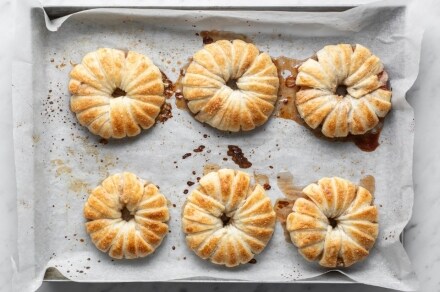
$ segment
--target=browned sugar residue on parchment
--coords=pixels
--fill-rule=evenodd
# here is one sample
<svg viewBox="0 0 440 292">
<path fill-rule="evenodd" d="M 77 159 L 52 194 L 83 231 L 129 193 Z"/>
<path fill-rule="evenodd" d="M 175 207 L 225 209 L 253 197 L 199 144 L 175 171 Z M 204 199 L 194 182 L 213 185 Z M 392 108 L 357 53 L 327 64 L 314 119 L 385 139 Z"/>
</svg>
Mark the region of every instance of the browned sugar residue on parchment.
<svg viewBox="0 0 440 292">
<path fill-rule="evenodd" d="M 55 160 L 51 160 L 51 165 L 55 167 L 55 171 L 56 177 L 58 177 L 64 174 L 68 174 L 70 178 L 68 182 L 68 189 L 74 192 L 79 193 L 85 192 L 89 187 L 90 186 L 86 183 L 76 178 L 75 178 L 71 175 L 72 171 L 71 167 L 67 166 L 63 160 L 59 159 L 53 159 Z"/>
<path fill-rule="evenodd" d="M 161 71 L 163 86 L 164 84 L 164 96 L 168 99 L 172 97 L 174 93 L 173 86 L 173 82 L 169 79 L 165 73 Z"/>
<path fill-rule="evenodd" d="M 254 171 L 254 177 L 255 183 L 261 185 L 266 191 L 271 189 L 270 181 L 268 176 L 267 175 L 262 173 L 258 173 Z"/>
<path fill-rule="evenodd" d="M 161 108 L 160 112 L 157 117 L 156 120 L 156 124 L 159 123 L 164 123 L 169 119 L 173 118 L 172 111 L 172 107 L 170 103 L 166 101 L 165 101 Z M 169 79 L 165 73 L 161 71 L 162 76 L 162 80 L 164 87 L 164 95 L 166 99 L 170 99 L 174 94 L 174 86 L 173 82 Z"/>
<path fill-rule="evenodd" d="M 40 141 L 40 135 L 34 134 L 32 136 L 33 143 L 36 144 Z"/>
<path fill-rule="evenodd" d="M 285 198 L 280 198 L 276 200 L 274 207 L 276 213 L 277 219 L 281 224 L 283 228 L 284 232 L 285 240 L 290 243 L 290 235 L 286 228 L 286 223 L 287 217 L 291 212 L 296 199 L 306 196 L 302 192 L 303 187 L 294 184 L 294 179 L 293 175 L 289 172 L 280 172 L 277 176 L 277 185 L 280 190 L 283 194 Z"/>
<path fill-rule="evenodd" d="M 55 167 L 56 167 L 55 174 L 56 172 L 56 177 L 58 177 L 63 174 L 70 174 L 72 170 L 69 166 L 65 165 L 64 161 L 60 159 L 53 159 L 55 160 L 51 160 L 51 164 Z"/>
<path fill-rule="evenodd" d="M 304 197 L 304 195 L 302 192 L 303 186 L 301 186 L 295 185 L 293 175 L 289 172 L 280 172 L 277 176 L 277 185 L 280 190 L 284 194 L 285 198 L 293 201 L 299 198 Z"/>
<path fill-rule="evenodd" d="M 184 99 L 183 92 L 183 84 L 182 82 L 184 77 L 186 73 L 186 71 L 190 64 L 193 58 L 189 58 L 187 64 L 186 62 L 180 70 L 179 76 L 173 86 L 173 89 L 175 97 L 175 103 L 177 108 L 183 110 L 189 111 L 186 100 Z"/>
<path fill-rule="evenodd" d="M 273 59 L 273 61 L 277 69 L 279 80 L 278 100 L 275 107 L 274 116 L 295 121 L 296 122 L 301 125 L 304 125 L 305 123 L 298 113 L 295 103 L 296 94 L 299 89 L 295 82 L 298 72 L 298 66 L 304 61 L 281 56 Z"/>
<path fill-rule="evenodd" d="M 227 155 L 231 157 L 234 163 L 240 167 L 241 168 L 249 168 L 253 165 L 252 164 L 245 155 L 240 147 L 236 145 L 228 145 L 228 148 Z"/>
<path fill-rule="evenodd" d="M 89 157 L 94 157 L 96 161 L 97 160 L 99 155 L 99 151 L 98 147 L 95 147 L 94 143 L 93 145 L 93 141 L 89 141 L 89 136 L 78 136 L 78 139 L 82 142 L 83 148 Z"/>
<path fill-rule="evenodd" d="M 70 190 L 76 193 L 89 193 L 88 188 L 89 190 L 89 184 L 79 179 L 72 178 L 69 182 L 69 187 L 68 185 L 69 190 Z"/>
<path fill-rule="evenodd" d="M 218 171 L 221 167 L 219 165 L 212 163 L 208 163 L 204 165 L 203 170 L 203 175 L 207 175 L 209 173 Z"/>
<path fill-rule="evenodd" d="M 170 103 L 166 102 L 165 102 L 161 108 L 161 110 L 156 119 L 156 123 L 160 123 L 159 122 L 163 124 L 164 123 L 169 119 L 173 117 L 172 112 L 172 107 Z"/>
<path fill-rule="evenodd" d="M 90 163 L 91 163 L 97 166 L 96 173 L 103 179 L 110 175 L 111 169 L 115 167 L 119 158 L 115 154 L 102 152 L 100 148 L 105 148 L 109 141 L 100 139 L 101 140 L 91 139 L 88 136 L 79 136 L 78 139 L 81 144 L 80 151 L 68 146 L 66 152 L 68 156 L 76 160 L 83 167 Z M 75 177 L 74 173 L 70 173 L 69 190 L 85 196 L 90 190 L 89 184 Z"/>
<path fill-rule="evenodd" d="M 360 135 L 356 136 L 352 135 L 352 140 L 356 145 L 357 147 L 366 152 L 371 152 L 373 151 L 380 145 L 379 140 L 380 135 L 383 128 L 383 119 L 380 119 L 380 120 L 377 126 L 368 132 L 363 135 Z"/>
</svg>

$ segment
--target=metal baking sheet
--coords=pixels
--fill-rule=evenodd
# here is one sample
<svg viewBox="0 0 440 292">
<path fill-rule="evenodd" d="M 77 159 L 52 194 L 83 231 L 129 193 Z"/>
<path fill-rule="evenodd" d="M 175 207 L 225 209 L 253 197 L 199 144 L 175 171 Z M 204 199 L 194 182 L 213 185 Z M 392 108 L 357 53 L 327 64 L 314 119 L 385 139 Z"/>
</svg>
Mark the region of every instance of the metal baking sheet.
<svg viewBox="0 0 440 292">
<path fill-rule="evenodd" d="M 313 282 L 316 283 L 350 283 L 354 281 L 340 274 L 331 272 L 317 277 L 304 280 L 297 280 L 294 282 L 309 283 Z M 334 7 L 330 8 L 322 7 L 310 7 L 302 8 L 294 7 L 288 8 L 284 7 L 280 10 L 287 11 L 313 11 L 317 12 L 328 11 L 343 11 L 347 9 L 347 7 Z M 49 18 L 55 18 L 56 16 L 60 16 L 64 14 L 68 14 L 78 9 L 79 8 L 54 7 L 46 8 Z M 45 279 L 48 280 L 65 280 L 61 273 L 57 272 L 55 268 L 51 268 L 47 271 Z M 208 281 L 210 280 L 202 280 L 198 279 L 196 280 L 190 279 L 181 281 Z M 245 12 L 250 10 L 248 9 L 244 10 L 240 10 L 240 8 L 235 8 L 233 10 L 237 11 L 241 11 Z M 37 20 L 39 26 L 41 24 L 41 19 Z M 56 89 L 60 91 L 66 90 L 63 88 Z M 130 47 L 122 45 L 122 48 L 128 48 Z M 279 10 L 276 6 L 272 10 Z M 41 139 L 41 137 L 35 137 L 36 140 Z M 89 8 L 87 7 L 82 7 L 81 10 Z M 178 112 L 177 108 L 173 113 L 177 113 Z M 84 129 L 79 131 L 84 134 Z M 35 15 L 40 14 L 36 10 Z M 79 61 L 77 55 L 75 61 Z M 47 51 L 50 51 L 50 48 L 46 48 Z M 93 246 L 89 246 L 89 248 L 93 248 Z M 256 8 L 257 11 L 261 9 Z M 227 279 L 222 281 L 228 281 Z M 65 70 L 66 72 L 69 70 Z"/>
</svg>

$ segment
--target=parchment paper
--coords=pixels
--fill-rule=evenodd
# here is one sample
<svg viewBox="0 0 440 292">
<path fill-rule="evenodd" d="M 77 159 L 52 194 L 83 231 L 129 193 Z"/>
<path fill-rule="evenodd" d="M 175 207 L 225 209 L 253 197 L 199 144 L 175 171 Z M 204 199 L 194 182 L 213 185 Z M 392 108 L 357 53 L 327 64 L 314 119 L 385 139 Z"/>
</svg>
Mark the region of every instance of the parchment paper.
<svg viewBox="0 0 440 292">
<path fill-rule="evenodd" d="M 404 290 L 416 290 L 417 281 L 399 237 L 410 217 L 413 203 L 412 160 L 414 121 L 413 112 L 404 95 L 417 77 L 421 34 L 418 28 L 409 26 L 405 8 L 388 7 L 397 1 L 359 7 L 345 12 L 322 13 L 300 12 L 189 11 L 134 9 L 98 9 L 75 14 L 50 22 L 41 9 L 33 9 L 28 20 L 17 25 L 17 53 L 13 70 L 14 134 L 17 175 L 19 235 L 19 258 L 16 263 L 15 284 L 19 291 L 35 289 L 40 285 L 46 268 L 55 267 L 71 280 L 92 282 L 113 281 L 217 280 L 224 281 L 292 282 L 311 278 L 328 272 L 316 264 L 306 262 L 292 245 L 285 241 L 282 228 L 278 223 L 273 237 L 263 253 L 256 257 L 257 263 L 229 269 L 199 259 L 185 244 L 180 222 L 181 208 L 186 197 L 187 181 L 196 182 L 206 163 L 215 163 L 223 167 L 238 168 L 230 159 L 224 161 L 228 144 L 239 145 L 254 166 L 246 171 L 268 174 L 272 188 L 267 192 L 273 202 L 282 195 L 276 184 L 277 172 L 290 171 L 299 185 L 304 185 L 326 176 L 339 176 L 355 181 L 368 174 L 376 178 L 376 202 L 380 207 L 380 235 L 367 260 L 341 271 L 356 282 Z M 203 46 L 197 32 L 214 29 L 244 33 L 262 50 L 274 57 L 282 55 L 299 59 L 306 58 L 327 44 L 360 43 L 368 47 L 381 58 L 391 78 L 393 109 L 386 118 L 378 149 L 372 153 L 363 152 L 351 143 L 333 143 L 316 138 L 310 131 L 290 120 L 274 118 L 257 130 L 242 134 L 230 134 L 217 131 L 194 120 L 188 112 L 177 109 L 172 99 L 173 118 L 135 137 L 103 144 L 78 123 L 69 109 L 68 76 L 73 64 L 78 63 L 87 52 L 103 47 L 130 49 L 147 55 L 172 80 L 176 80 L 180 69 L 191 55 Z M 130 171 L 157 184 L 170 201 L 170 232 L 154 254 L 144 259 L 115 261 L 95 248 L 85 231 L 82 210 L 89 191 L 101 182 L 107 175 L 122 171 Z M 207 147 L 200 154 L 192 151 L 200 145 Z M 184 153 L 193 153 L 189 158 L 182 159 Z"/>
</svg>

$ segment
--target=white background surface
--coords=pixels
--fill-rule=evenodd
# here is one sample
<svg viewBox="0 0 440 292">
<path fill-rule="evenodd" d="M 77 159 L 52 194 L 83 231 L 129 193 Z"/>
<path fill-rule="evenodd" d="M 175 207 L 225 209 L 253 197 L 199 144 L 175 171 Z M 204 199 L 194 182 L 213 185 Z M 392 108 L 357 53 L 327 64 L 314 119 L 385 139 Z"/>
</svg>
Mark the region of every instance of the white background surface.
<svg viewBox="0 0 440 292">
<path fill-rule="evenodd" d="M 405 244 L 421 283 L 421 291 L 440 291 L 440 231 L 437 227 L 440 222 L 439 210 L 440 204 L 440 152 L 440 131 L 436 124 L 440 107 L 440 37 L 440 2 L 418 1 L 417 8 L 420 14 L 420 24 L 427 26 L 423 42 L 419 77 L 408 95 L 408 100 L 414 106 L 416 119 L 414 165 L 415 202 L 412 219 L 407 228 Z M 1 247 L 0 260 L 0 291 L 11 291 L 7 281 L 11 276 L 11 256 L 14 252 L 15 225 L 16 221 L 13 215 L 15 207 L 14 190 L 14 177 L 10 96 L 10 51 L 3 45 L 0 52 L 0 68 L 2 99 L 0 106 L 0 170 L 1 184 L 0 193 L 2 200 L 0 207 L 0 243 Z M 135 291 L 139 290 L 170 291 L 208 291 L 208 284 L 188 284 L 174 283 L 152 284 L 145 283 L 121 284 L 46 283 L 37 291 Z M 209 290 L 214 291 L 314 291 L 326 291 L 330 288 L 339 291 L 389 291 L 389 290 L 356 285 L 332 285 L 294 285 L 282 284 L 278 285 L 270 284 L 265 285 L 249 284 L 209 284 Z M 1 14 L 2 44 L 11 43 L 11 35 L 4 32 L 13 32 L 13 27 L 9 24 L 12 19 L 9 3 L 0 3 Z"/>
</svg>

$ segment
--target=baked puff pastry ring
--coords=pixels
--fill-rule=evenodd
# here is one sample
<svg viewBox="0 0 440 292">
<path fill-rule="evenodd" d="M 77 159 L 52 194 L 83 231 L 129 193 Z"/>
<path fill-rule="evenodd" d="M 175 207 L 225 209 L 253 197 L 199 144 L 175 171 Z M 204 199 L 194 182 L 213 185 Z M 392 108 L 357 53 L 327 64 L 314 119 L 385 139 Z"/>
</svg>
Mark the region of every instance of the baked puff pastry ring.
<svg viewBox="0 0 440 292">
<path fill-rule="evenodd" d="M 265 123 L 273 111 L 277 96 L 279 84 L 279 80 L 276 67 L 267 53 L 260 53 L 255 45 L 239 40 L 230 41 L 221 40 L 214 43 L 205 45 L 203 49 L 194 54 L 192 61 L 187 69 L 182 82 L 183 88 L 183 95 L 187 102 L 188 107 L 197 120 L 220 130 L 236 132 L 241 131 L 249 131 Z"/>
<path fill-rule="evenodd" d="M 169 212 L 165 196 L 161 194 L 156 186 L 141 179 L 132 173 L 126 172 L 112 175 L 105 179 L 102 184 L 92 191 L 84 207 L 84 216 L 87 220 L 86 229 L 96 247 L 103 252 L 107 252 L 112 258 L 120 259 L 124 258 L 129 259 L 144 257 L 154 252 L 168 232 Z"/>
<path fill-rule="evenodd" d="M 75 114 L 80 124 L 88 128 L 90 132 L 103 138 L 121 138 L 139 135 L 142 129 L 147 129 L 153 126 L 165 100 L 164 93 L 164 86 L 161 72 L 147 56 L 131 51 L 126 52 L 116 49 L 102 48 L 85 55 L 81 63 L 75 66 L 70 73 L 69 91 L 72 95 L 70 102 L 71 109 Z"/>
<path fill-rule="evenodd" d="M 230 169 L 222 169 L 216 172 L 211 172 L 200 179 L 199 185 L 188 197 L 183 208 L 182 221 L 182 228 L 186 235 L 187 245 L 200 257 L 216 264 L 232 267 L 249 262 L 257 254 L 261 253 L 272 236 L 276 219 L 274 210 L 269 197 L 265 193 L 264 187 L 257 184 L 254 188 L 250 184 L 250 176 L 243 172 Z"/>
<path fill-rule="evenodd" d="M 298 248 L 300 254 L 309 261 L 318 261 L 321 266 L 332 268 L 337 267 L 347 267 L 366 258 L 374 244 L 378 235 L 378 210 L 374 202 L 374 197 L 368 190 L 349 181 L 338 177 L 322 178 L 316 183 L 310 184 L 302 190 L 306 197 L 295 200 L 292 212 L 287 216 L 286 227 L 292 241 Z"/>
</svg>

